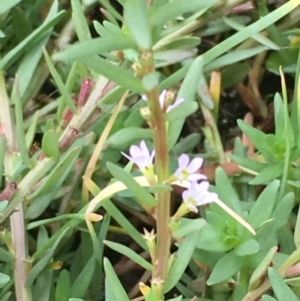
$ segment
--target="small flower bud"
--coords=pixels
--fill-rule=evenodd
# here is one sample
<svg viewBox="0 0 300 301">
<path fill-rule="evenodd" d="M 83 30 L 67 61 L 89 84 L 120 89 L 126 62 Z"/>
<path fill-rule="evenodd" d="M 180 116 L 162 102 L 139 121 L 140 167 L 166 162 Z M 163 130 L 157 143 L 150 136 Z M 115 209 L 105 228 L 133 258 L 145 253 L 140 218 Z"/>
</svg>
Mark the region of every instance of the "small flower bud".
<svg viewBox="0 0 300 301">
<path fill-rule="evenodd" d="M 102 220 L 103 218 L 103 216 L 95 213 L 91 213 L 89 216 L 89 221 L 94 222 L 98 222 Z"/>
<path fill-rule="evenodd" d="M 149 293 L 151 289 L 150 288 L 150 287 L 141 282 L 139 284 L 139 288 L 144 297 L 146 297 Z"/>
</svg>

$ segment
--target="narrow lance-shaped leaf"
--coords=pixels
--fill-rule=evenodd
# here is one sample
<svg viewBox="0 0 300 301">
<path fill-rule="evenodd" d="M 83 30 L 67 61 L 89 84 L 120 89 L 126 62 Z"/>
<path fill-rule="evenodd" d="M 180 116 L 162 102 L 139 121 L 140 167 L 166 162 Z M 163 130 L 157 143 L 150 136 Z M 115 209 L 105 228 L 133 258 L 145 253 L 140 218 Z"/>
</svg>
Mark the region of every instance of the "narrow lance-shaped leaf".
<svg viewBox="0 0 300 301">
<path fill-rule="evenodd" d="M 146 1 L 136 0 L 127 0 L 124 4 L 124 13 L 126 22 L 129 28 L 130 32 L 136 43 L 140 48 L 145 49 L 150 49 L 152 43 L 151 30 L 150 25 L 148 21 Z"/>
<path fill-rule="evenodd" d="M 11 66 L 15 61 L 19 59 L 19 57 L 37 41 L 50 29 L 56 24 L 60 21 L 63 16 L 64 12 L 61 12 L 38 28 L 31 34 L 19 44 L 4 56 L 0 63 L 0 69 L 4 70 Z"/>
<path fill-rule="evenodd" d="M 63 98 L 70 110 L 74 113 L 78 112 L 77 111 L 77 109 L 73 101 L 71 96 L 63 82 L 53 63 L 45 48 L 43 50 L 44 54 L 47 64 L 55 82 Z"/>
<path fill-rule="evenodd" d="M 155 206 L 157 202 L 156 202 L 155 198 L 142 187 L 134 180 L 130 174 L 123 169 L 111 163 L 107 163 L 107 167 L 110 172 L 115 178 L 119 180 L 130 190 L 131 190 L 140 201 L 140 202 L 151 206 Z"/>
</svg>

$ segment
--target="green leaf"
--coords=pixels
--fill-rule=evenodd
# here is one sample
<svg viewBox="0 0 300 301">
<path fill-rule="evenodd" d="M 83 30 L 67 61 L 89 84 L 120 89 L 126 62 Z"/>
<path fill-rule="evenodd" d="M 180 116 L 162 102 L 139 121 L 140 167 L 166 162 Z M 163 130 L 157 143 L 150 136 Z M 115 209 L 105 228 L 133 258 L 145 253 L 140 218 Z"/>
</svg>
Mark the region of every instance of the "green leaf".
<svg viewBox="0 0 300 301">
<path fill-rule="evenodd" d="M 250 279 L 249 282 L 249 289 L 248 287 L 249 292 L 253 291 L 254 290 L 260 285 L 262 278 L 263 277 L 266 275 L 268 268 L 272 262 L 277 252 L 278 248 L 279 247 L 275 246 L 271 248 L 267 254 L 259 264 L 255 270 L 252 274 Z"/>
<path fill-rule="evenodd" d="M 16 132 L 18 147 L 19 150 L 23 161 L 26 166 L 26 167 L 31 168 L 32 166 L 29 156 L 26 144 L 25 135 L 24 129 L 23 114 L 21 99 L 18 94 L 18 87 L 16 86 L 19 82 L 17 77 L 15 83 L 14 87 L 13 98 L 15 105 L 16 125 Z"/>
<path fill-rule="evenodd" d="M 161 27 L 166 24 L 170 20 L 172 20 L 177 17 L 183 15 L 187 13 L 192 13 L 208 9 L 215 4 L 215 0 L 200 1 L 196 0 L 185 0 L 184 2 L 180 0 L 175 0 L 164 5 L 160 5 L 151 11 L 150 16 L 150 21 L 153 26 Z"/>
<path fill-rule="evenodd" d="M 70 171 L 74 166 L 75 161 L 78 157 L 81 150 L 82 149 L 77 147 L 73 149 L 63 156 L 59 162 L 51 172 L 45 179 L 41 186 L 30 195 L 29 194 L 28 199 L 33 201 L 29 206 L 26 212 L 26 218 L 32 219 L 36 218 L 43 213 L 53 199 L 55 195 L 61 187 L 67 176 L 69 175 Z"/>
<path fill-rule="evenodd" d="M 105 240 L 105 241 L 102 242 L 109 247 L 111 249 L 123 255 L 124 255 L 142 267 L 147 270 L 153 271 L 153 266 L 142 257 L 134 251 L 131 249 L 121 244 Z"/>
<path fill-rule="evenodd" d="M 259 251 L 260 247 L 259 243 L 254 239 L 251 238 L 243 242 L 235 248 L 235 254 L 239 256 L 245 256 L 257 253 Z"/>
<path fill-rule="evenodd" d="M 283 172 L 284 165 L 284 161 L 279 161 L 268 165 L 253 179 L 248 183 L 251 185 L 255 185 L 266 184 L 275 179 L 281 176 Z"/>
<path fill-rule="evenodd" d="M 0 288 L 6 287 L 5 286 L 10 280 L 10 276 L 0 272 Z"/>
<path fill-rule="evenodd" d="M 261 44 L 267 46 L 267 48 L 276 50 L 280 50 L 280 47 L 274 43 L 264 35 L 257 33 L 259 34 L 253 34 L 251 38 L 255 40 Z M 231 18 L 223 17 L 223 21 L 228 25 L 238 31 L 242 30 L 243 29 L 247 27 L 243 25 L 242 25 Z"/>
<path fill-rule="evenodd" d="M 248 217 L 248 221 L 252 226 L 255 229 L 259 228 L 262 224 L 270 218 L 272 212 L 275 205 L 280 182 L 279 180 L 275 180 L 269 184 L 262 192 L 252 208 L 250 212 Z"/>
<path fill-rule="evenodd" d="M 0 215 L 0 223 L 7 218 L 24 199 L 25 196 L 39 180 L 43 178 L 43 177 L 52 167 L 55 163 L 55 160 L 46 158 L 43 160 L 38 162 L 36 166 L 24 177 L 18 185 L 18 189 L 17 189 L 4 212 Z"/>
<path fill-rule="evenodd" d="M 192 63 L 187 63 L 187 64 L 169 76 L 159 84 L 159 90 L 161 90 L 166 89 L 182 80 L 186 75 L 189 70 L 190 66 L 191 68 Z M 202 75 L 199 75 L 199 80 L 201 76 Z M 188 82 L 186 82 L 186 85 L 188 85 Z"/>
<path fill-rule="evenodd" d="M 5 12 L 9 10 L 16 5 L 22 1 L 20 0 L 12 0 L 8 1 L 1 1 L 0 4 L 0 15 L 4 14 Z"/>
<path fill-rule="evenodd" d="M 197 49 L 195 48 L 190 48 L 188 49 L 180 49 L 164 50 L 155 52 L 154 56 L 155 64 L 155 68 L 159 68 L 175 64 L 179 62 L 181 62 L 193 57 L 197 54 Z"/>
<path fill-rule="evenodd" d="M 66 228 L 57 238 L 57 239 L 53 245 L 48 251 L 32 268 L 28 274 L 27 278 L 26 279 L 26 286 L 30 287 L 33 283 L 34 281 L 46 266 L 49 262 L 53 256 L 60 242 L 65 235 L 69 230 L 69 228 Z"/>
<path fill-rule="evenodd" d="M 133 38 L 138 46 L 142 49 L 150 49 L 152 45 L 151 29 L 150 25 L 148 21 L 146 1 L 134 0 L 127 0 L 124 4 L 124 14 L 126 23 L 128 27 Z"/>
<path fill-rule="evenodd" d="M 196 112 L 198 108 L 198 103 L 194 101 L 186 102 L 185 101 L 167 113 L 166 118 L 167 121 L 173 122 L 179 119 L 185 118 L 192 114 Z"/>
<path fill-rule="evenodd" d="M 106 291 L 106 296 L 105 300 L 108 301 L 121 301 L 119 300 L 125 301 L 129 301 L 129 299 L 117 276 L 111 264 L 107 258 L 104 258 L 104 268 L 106 275 L 105 283 Z"/>
<path fill-rule="evenodd" d="M 291 192 L 287 194 L 277 203 L 275 208 L 271 216 L 274 220 L 274 222 L 278 228 L 279 228 L 285 225 L 288 221 L 292 210 L 294 206 L 295 198 L 295 196 L 293 192 Z"/>
<path fill-rule="evenodd" d="M 66 49 L 53 55 L 53 59 L 56 61 L 71 61 L 79 59 L 83 59 L 89 57 L 99 54 L 103 54 L 109 52 L 117 50 L 123 50 L 129 48 L 135 48 L 134 42 L 128 37 L 124 35 L 120 35 L 115 37 L 109 37 L 97 38 L 90 40 L 83 41 L 78 44 L 72 45 Z"/>
<path fill-rule="evenodd" d="M 212 61 L 216 58 L 234 47 L 240 43 L 251 37 L 255 34 L 266 28 L 280 19 L 296 8 L 299 4 L 296 0 L 292 0 L 265 16 L 261 18 L 256 22 L 246 27 L 237 33 L 228 38 L 214 47 L 203 55 L 204 65 Z"/>
<path fill-rule="evenodd" d="M 79 0 L 71 0 L 72 12 L 72 19 L 75 29 L 76 32 L 80 42 L 90 39 L 91 37 L 88 24 L 86 18 L 84 14 L 83 8 Z"/>
<path fill-rule="evenodd" d="M 265 167 L 266 169 L 267 164 L 265 163 L 250 159 L 241 157 L 234 155 L 230 155 L 230 159 L 231 159 L 243 167 L 248 169 L 256 173 L 257 173 L 261 172 Z"/>
<path fill-rule="evenodd" d="M 244 260 L 244 258 L 236 255 L 234 251 L 231 251 L 222 257 L 217 263 L 213 269 L 212 273 L 207 281 L 207 285 L 213 285 L 227 280 L 239 271 L 243 264 Z"/>
<path fill-rule="evenodd" d="M 263 132 L 259 130 L 254 128 L 243 121 L 238 119 L 237 123 L 240 128 L 248 137 L 254 145 L 256 149 L 262 153 L 264 155 L 272 158 L 273 156 L 273 152 L 271 148 L 266 144 L 266 141 L 267 135 L 263 133 Z"/>
<path fill-rule="evenodd" d="M 11 11 L 12 19 L 12 25 L 14 29 L 15 34 L 19 42 L 23 40 L 25 38 L 32 33 L 33 30 L 32 25 L 25 12 L 18 7 L 14 7 Z"/>
<path fill-rule="evenodd" d="M 0 260 L 3 262 L 7 263 L 12 262 L 14 261 L 14 257 L 11 253 L 6 250 L 2 248 L 0 248 Z"/>
<path fill-rule="evenodd" d="M 8 200 L 4 200 L 0 202 L 0 213 L 1 213 L 5 210 L 9 203 L 9 201 Z"/>
<path fill-rule="evenodd" d="M 218 167 L 216 170 L 216 185 L 218 192 L 219 198 L 226 204 L 233 209 L 236 213 L 241 214 L 240 201 L 236 192 L 232 186 L 230 181 L 225 172 L 222 168 Z"/>
<path fill-rule="evenodd" d="M 38 121 L 40 113 L 40 111 L 36 111 L 33 115 L 31 120 L 30 125 L 28 129 L 25 137 L 26 145 L 27 149 L 30 149 L 31 146 L 34 140 L 34 139 L 36 132 Z M 1 145 L 1 141 L 0 143 Z"/>
<path fill-rule="evenodd" d="M 195 37 L 186 36 L 182 37 L 178 37 L 178 38 L 171 41 L 168 44 L 164 45 L 164 49 L 180 49 L 193 48 L 197 46 L 201 43 L 201 39 L 199 37 Z"/>
<path fill-rule="evenodd" d="M 146 189 L 142 187 L 138 184 L 137 183 L 130 174 L 123 169 L 112 163 L 108 162 L 107 167 L 110 172 L 113 176 L 124 184 L 129 190 L 133 192 L 140 202 L 146 204 L 150 206 L 156 206 L 157 202 L 155 198 L 149 193 L 148 193 Z"/>
<path fill-rule="evenodd" d="M 179 249 L 177 253 L 177 256 L 171 267 L 168 278 L 164 287 L 164 293 L 166 293 L 170 291 L 178 282 L 181 278 L 189 263 L 191 259 L 198 240 L 200 234 L 198 230 L 189 234 L 184 238 L 183 242 L 179 245 Z"/>
<path fill-rule="evenodd" d="M 298 297 L 293 293 L 293 292 L 283 280 L 278 273 L 274 268 L 269 268 L 268 271 L 268 275 L 274 291 L 278 300 L 279 301 L 288 301 L 286 300 L 293 301 L 299 301 Z"/>
<path fill-rule="evenodd" d="M 204 250 L 206 250 L 212 252 L 224 252 L 229 250 L 233 248 L 235 246 L 225 241 L 226 236 L 223 233 L 219 231 L 218 232 L 209 224 L 207 224 L 203 229 L 201 232 L 201 235 L 197 243 L 197 248 Z"/>
<path fill-rule="evenodd" d="M 155 72 L 150 73 L 144 76 L 142 80 L 143 86 L 145 87 L 146 91 L 150 91 L 155 87 L 158 85 L 159 81 L 160 73 L 155 71 Z"/>
<path fill-rule="evenodd" d="M 140 80 L 132 75 L 130 72 L 114 65 L 105 59 L 98 57 L 86 57 L 79 59 L 86 67 L 91 69 L 98 73 L 115 82 L 121 86 L 132 91 L 132 92 L 139 93 L 144 92 L 144 88 Z"/>
<path fill-rule="evenodd" d="M 264 46 L 259 46 L 253 48 L 234 51 L 233 51 L 218 58 L 209 63 L 203 68 L 203 72 L 208 72 L 212 70 L 218 69 L 228 65 L 236 63 L 240 61 L 245 60 L 267 50 L 268 48 Z"/>
<path fill-rule="evenodd" d="M 35 44 L 43 35 L 47 33 L 49 29 L 50 29 L 60 21 L 63 16 L 64 12 L 61 12 L 52 18 L 39 27 L 31 34 L 3 57 L 0 63 L 0 69 L 4 70 L 10 67 L 13 63 L 19 59 L 22 54 L 23 54 Z"/>
<path fill-rule="evenodd" d="M 46 157 L 50 158 L 54 158 L 56 161 L 59 157 L 59 140 L 60 134 L 53 130 L 48 130 L 44 135 L 42 141 L 42 148 Z"/>
<path fill-rule="evenodd" d="M 53 65 L 52 61 L 45 48 L 43 50 L 46 61 L 50 72 L 66 104 L 71 111 L 75 114 L 77 113 L 77 109 L 70 94 L 68 90 L 64 84 L 61 78 L 61 77 L 55 68 L 54 63 Z"/>
<path fill-rule="evenodd" d="M 201 137 L 199 133 L 193 133 L 183 138 L 172 148 L 172 153 L 173 151 L 174 155 L 179 157 L 182 153 L 191 153 L 192 151 L 200 142 Z"/>
<path fill-rule="evenodd" d="M 146 129 L 135 127 L 127 127 L 120 130 L 113 134 L 107 139 L 106 144 L 115 148 L 122 148 L 126 145 L 128 145 L 137 140 L 143 140 L 152 139 L 154 135 L 154 133 L 152 129 Z"/>
<path fill-rule="evenodd" d="M 70 296 L 71 288 L 71 284 L 70 275 L 69 271 L 64 269 L 60 273 L 57 282 L 57 284 L 55 292 L 55 301 L 65 301 L 69 300 Z"/>
<path fill-rule="evenodd" d="M 149 249 L 148 248 L 144 240 L 141 235 L 137 230 L 119 210 L 111 201 L 107 200 L 108 201 L 103 201 L 102 204 L 104 208 L 118 223 L 132 238 L 133 240 L 145 250 Z M 98 196 L 96 195 L 101 192 L 99 188 L 94 182 L 90 180 L 89 182 L 89 186 L 88 187 L 93 196 Z"/>
<path fill-rule="evenodd" d="M 198 232 L 202 230 L 203 227 L 207 224 L 205 220 L 201 218 L 195 219 L 194 220 L 182 218 L 180 220 L 179 226 L 176 230 L 172 232 L 172 236 L 176 238 L 180 238 L 185 236 L 193 232 L 198 231 Z"/>
<path fill-rule="evenodd" d="M 85 265 L 80 273 L 72 285 L 71 290 L 71 296 L 78 297 L 80 297 L 78 298 L 84 297 L 91 282 L 94 273 L 95 267 L 95 260 L 94 256 L 92 256 Z"/>
<path fill-rule="evenodd" d="M 238 63 L 229 66 L 225 69 L 222 69 L 221 73 L 222 83 L 222 89 L 225 89 L 232 86 L 237 83 L 243 81 L 246 76 L 248 75 L 250 67 L 249 64 L 245 63 Z"/>
<path fill-rule="evenodd" d="M 190 104 L 190 102 L 194 100 L 195 95 L 198 85 L 200 79 L 202 75 L 203 58 L 200 56 L 195 59 L 190 67 L 186 76 L 182 84 L 178 94 L 178 98 L 184 98 L 184 101 Z M 175 144 L 180 134 L 185 121 L 185 118 L 180 119 L 169 123 L 168 142 L 168 146 L 170 150 Z"/>
</svg>

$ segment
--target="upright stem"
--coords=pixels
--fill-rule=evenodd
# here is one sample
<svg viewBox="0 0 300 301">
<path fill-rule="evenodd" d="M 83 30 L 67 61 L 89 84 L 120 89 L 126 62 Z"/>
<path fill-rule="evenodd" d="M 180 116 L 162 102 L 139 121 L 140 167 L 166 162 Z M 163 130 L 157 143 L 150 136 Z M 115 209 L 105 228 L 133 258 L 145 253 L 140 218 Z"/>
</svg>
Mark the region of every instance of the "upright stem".
<svg viewBox="0 0 300 301">
<path fill-rule="evenodd" d="M 171 235 L 168 224 L 169 224 L 170 210 L 170 191 L 164 191 L 157 194 L 157 199 L 158 203 L 157 210 L 157 236 L 156 257 L 158 260 L 154 270 L 153 279 L 153 284 L 159 285 L 160 289 L 157 290 L 160 298 L 162 298 L 162 288 L 161 283 L 166 280 L 168 265 L 168 261 L 170 253 Z M 151 125 L 154 132 L 155 158 L 155 163 L 158 183 L 163 183 L 169 176 L 169 158 L 167 142 L 167 135 L 165 119 L 162 109 L 159 102 L 159 93 L 157 85 L 147 93 L 148 104 L 151 112 Z M 144 75 L 154 72 L 154 65 L 152 53 L 147 58 L 147 64 L 144 65 L 144 70 L 147 70 Z"/>
<path fill-rule="evenodd" d="M 26 287 L 26 283 L 27 268 L 26 264 L 27 252 L 27 248 L 25 232 L 24 217 L 22 204 L 20 204 L 15 208 L 15 212 L 10 217 L 11 232 L 12 244 L 15 258 L 13 266 L 15 283 L 16 299 L 20 301 L 31 301 L 31 289 Z M 0 73 L 0 125 L 4 134 L 5 134 L 7 141 L 7 148 L 6 148 L 4 164 L 5 172 L 8 175 L 7 182 L 12 174 L 13 157 L 13 153 L 17 151 L 17 142 L 14 131 L 14 125 L 12 121 L 10 110 L 9 102 L 5 87 L 5 81 L 2 73 Z"/>
</svg>

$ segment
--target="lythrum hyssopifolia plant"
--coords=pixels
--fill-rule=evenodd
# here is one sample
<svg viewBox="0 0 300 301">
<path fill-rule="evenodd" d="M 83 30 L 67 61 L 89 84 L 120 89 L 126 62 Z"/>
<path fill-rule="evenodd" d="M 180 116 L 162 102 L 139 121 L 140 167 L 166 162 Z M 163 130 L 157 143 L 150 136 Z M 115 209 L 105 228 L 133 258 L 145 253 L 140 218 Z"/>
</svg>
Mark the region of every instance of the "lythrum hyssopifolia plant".
<svg viewBox="0 0 300 301">
<path fill-rule="evenodd" d="M 247 12 L 255 7 L 251 1 L 186 0 L 118 0 L 24 1 L 0 1 L 0 167 L 2 191 L 0 195 L 0 300 L 40 301 L 103 300 L 109 301 L 144 300 L 150 301 L 211 300 L 253 301 L 258 300 L 299 300 L 299 250 L 300 220 L 294 212 L 299 186 L 299 136 L 300 130 L 299 81 L 300 58 L 295 76 L 295 97 L 290 107 L 282 74 L 283 93 L 274 95 L 275 134 L 265 134 L 242 121 L 237 122 L 258 152 L 250 156 L 240 139 L 236 138 L 230 163 L 223 146 L 217 124 L 221 90 L 242 82 L 253 68 L 251 59 L 269 50 L 278 51 L 283 44 L 281 31 L 298 23 L 298 0 L 291 0 L 269 12 L 265 1 L 257 1 L 258 9 L 252 15 Z M 201 130 L 203 137 L 197 131 L 186 135 L 185 120 L 199 110 L 204 120 Z M 284 61 L 287 54 L 284 50 L 277 53 Z M 100 8 L 102 21 L 96 19 Z M 293 19 L 287 18 L 294 9 Z M 210 42 L 202 47 L 201 40 Z M 215 34 L 219 38 L 209 40 Z M 195 154 L 196 147 L 202 151 Z"/>
</svg>

